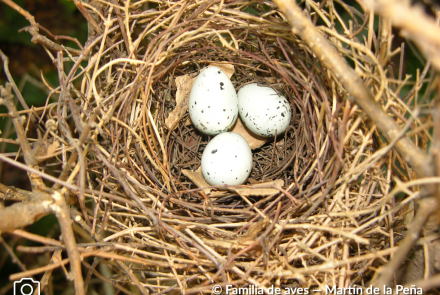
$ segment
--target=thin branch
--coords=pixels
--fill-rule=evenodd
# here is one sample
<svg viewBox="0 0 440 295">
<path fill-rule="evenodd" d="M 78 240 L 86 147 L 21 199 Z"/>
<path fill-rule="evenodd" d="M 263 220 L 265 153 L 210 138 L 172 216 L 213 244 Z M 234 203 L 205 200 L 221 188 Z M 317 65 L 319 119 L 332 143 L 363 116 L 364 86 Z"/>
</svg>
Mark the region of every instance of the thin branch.
<svg viewBox="0 0 440 295">
<path fill-rule="evenodd" d="M 0 103 L 4 105 L 8 108 L 9 114 L 14 126 L 18 141 L 20 144 L 26 164 L 31 168 L 38 169 L 38 166 L 36 165 L 36 161 L 23 128 L 21 118 L 18 114 L 17 110 L 13 101 L 13 97 L 11 93 L 11 84 L 7 84 L 6 87 L 0 86 L 0 98 L 1 96 Z M 28 173 L 29 178 L 33 189 L 44 190 L 46 187 L 43 182 L 41 177 L 33 173 Z"/>
<path fill-rule="evenodd" d="M 16 273 L 9 276 L 9 280 L 14 281 L 23 278 L 39 274 L 46 271 L 55 269 L 64 265 L 65 265 L 70 262 L 70 258 L 67 258 L 60 261 L 53 263 L 48 264 L 48 265 L 40 267 L 24 272 Z M 92 251 L 92 252 L 84 253 L 81 255 L 83 259 L 84 258 L 95 255 L 97 253 Z"/>
<path fill-rule="evenodd" d="M 31 26 L 26 28 L 25 30 L 30 33 L 32 37 L 31 41 L 35 44 L 39 43 L 40 44 L 52 50 L 57 51 L 63 51 L 65 48 L 69 52 L 75 55 L 81 55 L 81 50 L 74 49 L 69 47 L 64 47 L 52 41 L 38 33 L 38 25 L 35 21 L 35 18 L 27 11 L 23 9 L 17 4 L 10 0 L 0 0 L 18 12 L 22 15 L 30 22 Z"/>
<path fill-rule="evenodd" d="M 37 24 L 39 28 L 43 30 L 48 34 L 54 39 L 56 40 L 61 39 L 68 40 L 74 42 L 78 45 L 81 50 L 83 50 L 83 46 L 81 44 L 78 40 L 78 39 L 73 37 L 62 35 L 54 35 L 46 28 L 40 24 Z"/>
<path fill-rule="evenodd" d="M 25 110 L 29 110 L 29 108 L 17 86 L 9 71 L 9 59 L 0 49 L 0 55 L 3 60 L 3 65 L 5 73 L 14 90 L 14 91 L 18 98 L 22 106 Z"/>
<path fill-rule="evenodd" d="M 61 243 L 58 241 L 50 238 L 44 237 L 31 233 L 21 230 L 18 229 L 13 231 L 12 230 L 11 234 L 33 241 L 44 244 L 46 244 L 54 246 L 63 247 L 62 243 Z"/>
<path fill-rule="evenodd" d="M 34 168 L 28 166 L 24 164 L 13 160 L 5 156 L 0 154 L 0 160 L 4 162 L 6 162 L 23 170 L 33 174 L 38 175 L 45 179 L 61 185 L 75 191 L 79 188 L 76 186 L 61 180 L 57 178 L 40 171 Z"/>
<path fill-rule="evenodd" d="M 22 201 L 26 201 L 30 200 L 31 192 L 13 187 L 10 187 L 0 183 L 0 196 L 3 200 Z"/>
<path fill-rule="evenodd" d="M 34 192 L 32 198 L 32 200 L 28 202 L 16 203 L 7 207 L 0 209 L 0 232 L 8 231 L 27 226 L 33 223 L 42 217 L 53 212 L 50 208 L 51 200 L 47 196 L 47 194 L 40 192 Z"/>
<path fill-rule="evenodd" d="M 3 245 L 8 253 L 11 257 L 13 262 L 18 265 L 19 268 L 23 271 L 27 271 L 25 266 L 19 259 L 16 255 L 13 250 L 4 240 L 0 235 L 0 244 L 4 244 Z"/>
<path fill-rule="evenodd" d="M 55 214 L 59 222 L 63 238 L 67 251 L 68 256 L 70 261 L 71 268 L 73 272 L 74 276 L 74 282 L 76 293 L 78 295 L 84 295 L 84 284 L 81 269 L 81 260 L 76 243 L 71 223 L 70 214 L 69 208 L 65 201 L 64 197 L 58 192 L 53 192 L 52 197 L 55 202 L 50 205 L 51 208 Z"/>
<path fill-rule="evenodd" d="M 411 5 L 409 1 L 391 0 L 383 0 L 367 1 L 363 0 L 364 4 L 378 13 L 385 19 L 392 22 L 393 25 L 402 29 L 400 34 L 410 39 L 412 39 L 438 70 L 440 70 L 440 54 L 438 48 L 440 48 L 440 29 L 433 18 L 431 17 L 424 11 L 423 6 Z"/>
<path fill-rule="evenodd" d="M 9 116 L 12 120 L 18 140 L 22 149 L 26 164 L 30 165 L 34 165 L 35 161 L 32 157 L 32 151 L 26 136 L 25 131 L 23 128 L 23 123 L 20 116 L 18 114 L 17 110 L 13 101 L 13 97 L 10 91 L 11 89 L 11 84 L 7 84 L 6 87 L 0 86 L 0 92 L 1 96 L 0 103 L 7 107 L 9 112 Z"/>
<path fill-rule="evenodd" d="M 131 280 L 138 288 L 140 292 L 144 295 L 148 295 L 150 294 L 146 288 L 145 290 L 145 288 L 139 280 L 133 273 L 131 269 L 130 269 L 125 265 L 123 261 L 116 260 L 117 264 L 123 269 L 126 274 Z"/>
</svg>

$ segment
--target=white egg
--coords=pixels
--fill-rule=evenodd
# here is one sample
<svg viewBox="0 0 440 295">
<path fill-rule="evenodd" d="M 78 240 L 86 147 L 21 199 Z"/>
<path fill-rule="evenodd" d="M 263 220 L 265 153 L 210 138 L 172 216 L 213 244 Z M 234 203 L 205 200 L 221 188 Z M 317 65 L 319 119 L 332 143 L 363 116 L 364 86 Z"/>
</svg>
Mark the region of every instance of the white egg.
<svg viewBox="0 0 440 295">
<path fill-rule="evenodd" d="M 252 167 L 252 152 L 247 142 L 240 134 L 233 132 L 224 132 L 214 137 L 207 145 L 203 153 L 201 163 L 202 173 L 206 181 L 212 185 L 220 185 L 224 184 L 233 185 L 243 184 L 250 174 Z"/>
<path fill-rule="evenodd" d="M 236 91 L 229 77 L 220 69 L 214 66 L 210 66 L 201 71 L 195 81 L 190 92 L 189 105 L 189 112 L 191 120 L 197 129 L 206 134 L 211 135 L 215 135 L 228 130 L 233 126 L 238 116 L 238 104 Z"/>
<path fill-rule="evenodd" d="M 257 83 L 254 83 L 243 86 L 238 92 L 238 102 L 240 118 L 243 122 L 251 131 L 260 136 L 269 137 L 282 134 L 286 129 L 290 123 L 291 117 L 291 108 L 287 99 L 283 96 L 279 96 L 272 88 L 268 87 L 258 86 Z"/>
</svg>

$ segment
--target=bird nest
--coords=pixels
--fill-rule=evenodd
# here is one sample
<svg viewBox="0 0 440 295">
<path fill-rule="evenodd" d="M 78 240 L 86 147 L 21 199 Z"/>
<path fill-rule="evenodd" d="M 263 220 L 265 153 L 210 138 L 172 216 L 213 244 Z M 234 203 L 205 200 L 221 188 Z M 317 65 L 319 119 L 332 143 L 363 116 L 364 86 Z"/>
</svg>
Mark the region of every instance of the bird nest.
<svg viewBox="0 0 440 295">
<path fill-rule="evenodd" d="M 326 286 L 368 286 L 375 272 L 397 250 L 395 246 L 405 233 L 406 225 L 413 216 L 413 208 L 418 189 L 405 183 L 412 179 L 413 172 L 393 147 L 395 142 L 387 143 L 372 120 L 355 103 L 338 76 L 318 59 L 310 45 L 293 33 L 286 17 L 274 3 L 265 1 L 139 1 L 111 2 L 100 1 L 96 3 L 76 2 L 89 23 L 89 39 L 78 58 L 67 49 L 56 58 L 61 84 L 53 93 L 60 92 L 58 103 L 48 105 L 41 117 L 47 134 L 47 144 L 60 143 L 63 151 L 55 155 L 64 166 L 55 189 L 66 188 L 61 193 L 72 205 L 71 218 L 89 234 L 88 244 L 77 243 L 82 261 L 86 288 L 94 288 L 88 283 L 95 276 L 125 294 L 169 294 L 173 293 L 192 294 L 230 285 L 246 288 L 253 286 L 267 292 L 270 287 L 319 289 L 325 291 Z M 205 183 L 199 168 L 203 151 L 212 137 L 197 132 L 187 113 L 190 87 L 200 71 L 210 65 L 221 67 L 230 77 L 236 90 L 252 81 L 269 86 L 290 101 L 293 116 L 286 132 L 269 139 L 251 135 L 239 120 L 232 130 L 244 135 L 252 147 L 253 167 L 249 179 L 242 185 L 209 186 Z M 300 5 L 306 18 L 319 27 L 320 32 L 346 65 L 351 64 L 381 108 L 407 132 L 406 137 L 415 139 L 419 147 L 425 148 L 431 137 L 432 119 L 414 113 L 408 106 L 415 103 L 420 87 L 429 80 L 427 68 L 416 80 L 402 79 L 403 54 L 398 77 L 394 76 L 392 58 L 401 51 L 389 52 L 391 42 L 385 43 L 376 36 L 365 11 L 338 1 L 328 1 L 327 6 L 307 0 Z M 64 75 L 63 64 L 65 60 L 74 62 L 73 68 Z M 411 86 L 405 97 L 399 93 L 405 85 Z M 373 46 L 378 53 L 383 45 L 385 55 L 372 54 Z M 422 103 L 428 104 L 429 88 Z"/>
</svg>

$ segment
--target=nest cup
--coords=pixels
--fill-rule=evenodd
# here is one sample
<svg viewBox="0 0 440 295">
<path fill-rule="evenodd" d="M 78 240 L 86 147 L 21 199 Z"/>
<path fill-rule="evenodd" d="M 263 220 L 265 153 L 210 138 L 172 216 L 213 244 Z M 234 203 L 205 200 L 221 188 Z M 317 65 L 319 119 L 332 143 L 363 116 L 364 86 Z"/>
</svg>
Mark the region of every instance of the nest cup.
<svg viewBox="0 0 440 295">
<path fill-rule="evenodd" d="M 189 12 L 197 13 L 197 5 L 186 7 L 179 23 L 165 30 L 145 35 L 145 39 L 153 39 L 147 44 L 148 61 L 141 55 L 148 65 L 142 64 L 138 68 L 134 83 L 124 89 L 122 83 L 123 78 L 113 79 L 112 92 L 118 92 L 120 106 L 114 106 L 115 99 L 106 99 L 109 105 L 102 104 L 105 110 L 113 109 L 144 140 L 144 146 L 156 151 L 152 156 L 164 169 L 175 185 L 180 181 L 187 181 L 180 171 L 188 168 L 194 171 L 199 168 L 202 151 L 211 137 L 202 134 L 194 128 L 185 112 L 187 108 L 185 97 L 179 103 L 175 100 L 177 92 L 176 77 L 188 76 L 184 81 L 191 83 L 191 78 L 195 78 L 202 68 L 211 65 L 219 65 L 233 66 L 234 73 L 231 79 L 236 90 L 249 83 L 258 83 L 272 88 L 289 99 L 293 112 L 291 123 L 286 131 L 275 138 L 267 139 L 254 135 L 257 140 L 267 142 L 262 146 L 254 150 L 254 163 L 251 178 L 255 180 L 267 180 L 282 179 L 287 187 L 294 183 L 296 187 L 305 189 L 317 176 L 316 168 L 318 163 L 323 174 L 322 179 L 327 179 L 330 171 L 323 164 L 332 152 L 332 144 L 328 139 L 324 142 L 328 130 L 323 112 L 329 112 L 332 102 L 324 103 L 331 96 L 326 77 L 319 73 L 326 72 L 291 32 L 288 25 L 273 16 L 261 17 L 276 8 L 265 5 L 248 3 L 237 5 L 224 5 L 224 9 L 230 9 L 232 20 L 227 18 L 222 14 L 210 13 L 210 8 L 202 14 L 187 20 L 185 16 Z M 133 135 L 113 121 L 109 126 L 114 130 L 123 130 L 121 135 L 131 141 Z M 116 77 L 120 77 L 124 71 L 129 72 L 126 65 L 120 64 L 113 69 Z M 176 107 L 180 109 L 181 116 L 167 124 L 167 119 Z M 156 185 L 163 186 L 164 181 L 156 177 Z M 241 12 L 237 8 L 252 10 L 253 14 Z M 147 159 L 145 155 L 140 154 L 138 159 Z M 321 161 L 317 161 L 317 150 L 320 154 Z M 151 128 L 152 117 L 156 128 Z M 185 188 L 193 188 L 190 182 Z M 164 146 L 159 145 L 162 139 Z"/>
<path fill-rule="evenodd" d="M 80 106 L 86 118 L 96 118 L 96 124 L 91 127 L 91 138 L 96 138 L 85 156 L 87 186 L 106 193 L 102 195 L 85 193 L 86 200 L 84 210 L 92 225 L 83 225 L 88 231 L 100 233 L 104 241 L 113 245 L 113 252 L 128 259 L 130 268 L 138 281 L 126 273 L 127 269 L 109 259 L 102 258 L 101 262 L 111 266 L 112 276 L 118 286 L 125 288 L 130 284 L 162 294 L 182 291 L 197 292 L 207 285 L 232 283 L 239 286 L 254 285 L 260 288 L 279 287 L 317 287 L 318 283 L 332 285 L 344 274 L 351 284 L 360 284 L 369 274 L 367 267 L 362 275 L 340 266 L 329 272 L 328 261 L 342 260 L 368 253 L 371 249 L 369 230 L 373 230 L 385 221 L 374 218 L 363 230 L 353 233 L 339 228 L 363 225 L 372 218 L 370 213 L 345 213 L 359 211 L 379 202 L 383 196 L 382 192 L 389 184 L 380 167 L 384 162 L 360 166 L 360 155 L 370 156 L 377 144 L 371 124 L 349 100 L 339 82 L 316 58 L 308 47 L 292 33 L 290 27 L 272 2 L 263 1 L 139 2 L 121 6 L 100 4 L 112 21 L 101 15 L 104 26 L 104 39 L 94 44 L 81 86 Z M 241 186 L 218 187 L 209 195 L 182 171 L 199 169 L 202 151 L 211 137 L 199 133 L 190 122 L 184 99 L 176 102 L 179 85 L 175 83 L 177 77 L 195 78 L 202 68 L 214 63 L 222 63 L 233 67 L 232 83 L 237 90 L 245 84 L 254 82 L 271 87 L 288 99 L 292 107 L 292 120 L 285 133 L 267 140 L 262 146 L 253 150 L 253 168 L 250 181 Z M 378 66 L 376 62 L 340 45 L 336 30 L 322 30 L 336 48 L 374 74 Z M 355 26 L 361 27 L 363 13 L 345 5 L 341 9 L 348 10 Z M 382 89 L 381 77 L 370 80 L 370 88 Z M 181 109 L 171 125 L 166 122 L 175 109 Z M 366 265 L 364 259 L 350 266 L 357 271 Z M 374 234 L 377 240 L 384 240 L 386 235 L 377 230 Z M 386 242 L 373 247 L 378 251 L 387 248 Z M 335 8 L 320 7 L 323 12 Z M 222 190 L 223 195 L 212 196 Z"/>
</svg>

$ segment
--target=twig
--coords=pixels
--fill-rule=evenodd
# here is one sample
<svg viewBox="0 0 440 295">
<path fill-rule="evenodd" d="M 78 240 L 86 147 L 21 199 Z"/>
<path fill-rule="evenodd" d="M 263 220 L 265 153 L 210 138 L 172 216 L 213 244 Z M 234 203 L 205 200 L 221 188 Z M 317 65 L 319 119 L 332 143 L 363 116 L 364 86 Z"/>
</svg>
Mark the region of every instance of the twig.
<svg viewBox="0 0 440 295">
<path fill-rule="evenodd" d="M 390 273 L 391 270 L 396 270 L 400 267 L 402 262 L 406 259 L 407 255 L 416 241 L 417 241 L 420 236 L 420 233 L 424 225 L 432 213 L 437 212 L 437 201 L 432 198 L 424 199 L 420 204 L 415 217 L 413 221 L 408 228 L 408 231 L 405 236 L 398 248 L 398 250 L 388 264 L 384 268 L 380 270 L 374 285 L 380 288 L 383 288 L 383 286 L 388 285 L 394 273 Z"/>
<path fill-rule="evenodd" d="M 120 30 L 123 37 L 125 46 L 128 55 L 130 52 L 130 45 L 125 27 L 122 18 L 121 13 L 118 7 L 116 7 L 117 3 L 117 0 L 112 0 L 112 3 L 115 4 L 115 12 L 117 17 Z"/>
<path fill-rule="evenodd" d="M 10 73 L 9 68 L 9 59 L 0 49 L 0 55 L 3 61 L 3 65 L 5 73 L 14 90 L 14 91 L 22 106 L 26 111 L 30 109 L 29 108 L 23 97 Z"/>
<path fill-rule="evenodd" d="M 12 261 L 13 262 L 18 265 L 18 266 L 22 271 L 26 271 L 26 267 L 25 266 L 19 259 L 11 248 L 4 240 L 0 235 L 0 243 L 3 244 L 3 245 L 8 253 L 11 257 Z"/>
<path fill-rule="evenodd" d="M 52 270 L 61 266 L 65 265 L 70 262 L 70 258 L 67 258 L 55 263 L 49 264 L 45 266 L 23 272 L 17 273 L 14 274 L 9 276 L 9 280 L 14 281 L 27 277 L 42 273 L 43 272 L 50 270 Z M 97 253 L 91 252 L 87 252 L 89 253 L 84 253 L 82 254 L 82 258 L 86 258 L 87 257 L 92 256 Z"/>
<path fill-rule="evenodd" d="M 0 198 L 3 198 L 4 200 L 23 201 L 29 201 L 31 194 L 29 191 L 24 190 L 13 187 L 10 187 L 0 183 Z"/>
<path fill-rule="evenodd" d="M 51 208 L 55 214 L 59 222 L 64 242 L 65 243 L 72 270 L 74 275 L 74 282 L 76 294 L 80 295 L 84 295 L 84 286 L 82 274 L 81 269 L 81 259 L 77 248 L 75 239 L 71 224 L 70 213 L 69 209 L 64 199 L 59 192 L 53 192 L 52 197 L 55 203 L 50 205 Z"/>
<path fill-rule="evenodd" d="M 117 170 L 114 166 L 110 164 L 104 156 L 97 150 L 94 151 L 96 151 L 98 156 L 104 163 L 121 184 L 124 189 L 129 196 L 146 212 L 154 225 L 157 225 L 157 217 L 152 214 L 150 210 L 147 209 L 145 205 L 139 198 L 139 197 L 134 194 L 130 188 L 126 179 L 122 174 L 121 172 Z"/>
<path fill-rule="evenodd" d="M 31 149 L 24 130 L 22 124 L 22 120 L 18 114 L 17 110 L 13 101 L 13 97 L 10 91 L 11 89 L 11 83 L 5 86 L 7 87 L 0 86 L 0 90 L 1 94 L 0 104 L 4 104 L 8 109 L 10 117 L 12 120 L 17 136 L 18 141 L 22 149 L 24 158 L 27 165 L 31 168 L 39 168 L 36 165 L 36 160 Z M 33 189 L 44 190 L 46 187 L 41 178 L 41 177 L 33 173 L 28 174 Z"/>
<path fill-rule="evenodd" d="M 97 271 L 89 264 L 85 261 L 82 261 L 83 265 L 87 268 L 88 268 L 90 272 L 94 274 L 95 276 L 104 281 L 109 283 L 116 288 L 127 294 L 131 295 L 132 293 L 128 290 L 124 288 L 118 284 L 105 277 L 102 275 Z"/>
<path fill-rule="evenodd" d="M 391 21 L 393 25 L 402 29 L 401 34 L 415 41 L 418 46 L 427 56 L 436 67 L 440 71 L 440 57 L 438 49 L 440 46 L 440 29 L 436 23 L 435 20 L 426 14 L 422 7 L 415 5 L 410 6 L 410 2 L 395 0 L 383 0 L 367 1 L 363 0 L 365 5 L 373 9 L 383 17 L 386 19 Z"/>
<path fill-rule="evenodd" d="M 74 2 L 79 11 L 81 12 L 88 22 L 91 25 L 98 35 L 102 35 L 103 31 L 93 18 L 87 11 L 81 2 L 82 1 L 74 0 Z M 106 38 L 105 41 L 106 45 L 111 48 L 114 44 L 109 38 Z M 116 57 L 120 57 L 121 55 L 120 51 L 116 48 L 115 47 L 114 52 Z"/>
<path fill-rule="evenodd" d="M 45 266 L 34 269 L 28 271 L 17 273 L 14 274 L 9 276 L 9 280 L 13 281 L 18 280 L 22 278 L 31 276 L 44 272 L 48 270 L 52 270 L 68 263 L 69 263 L 69 258 L 66 258 L 59 262 L 50 264 Z"/>
<path fill-rule="evenodd" d="M 27 11 L 23 9 L 17 4 L 10 0 L 0 0 L 18 12 L 22 15 L 30 22 L 31 26 L 26 28 L 25 30 L 30 33 L 32 37 L 31 41 L 36 44 L 39 43 L 44 46 L 50 49 L 57 51 L 62 51 L 64 50 L 62 46 L 50 40 L 38 33 L 38 25 L 35 21 L 35 18 Z M 64 47 L 66 50 L 75 55 L 80 55 L 82 51 L 68 47 Z"/>
<path fill-rule="evenodd" d="M 43 30 L 50 35 L 53 39 L 57 40 L 59 39 L 63 39 L 75 42 L 81 50 L 83 50 L 83 46 L 81 44 L 78 40 L 77 38 L 69 37 L 71 36 L 58 35 L 54 35 L 46 28 L 40 24 L 37 24 L 39 28 Z M 21 31 L 20 29 L 19 33 Z"/>
<path fill-rule="evenodd" d="M 31 233 L 18 229 L 15 230 L 11 232 L 11 234 L 30 240 L 44 244 L 46 244 L 54 246 L 63 247 L 62 243 L 61 243 L 58 241 L 50 238 L 44 237 Z"/>
<path fill-rule="evenodd" d="M 127 267 L 124 263 L 123 261 L 116 260 L 117 264 L 123 269 L 126 274 L 131 280 L 138 288 L 140 292 L 144 295 L 148 295 L 150 294 L 148 290 L 143 286 L 137 277 L 133 274 L 132 270 Z"/>
<path fill-rule="evenodd" d="M 379 251 L 372 253 L 365 254 L 357 257 L 352 257 L 346 260 L 338 260 L 323 264 L 310 266 L 306 268 L 299 268 L 301 269 L 296 268 L 295 271 L 299 273 L 307 273 L 311 271 L 315 272 L 318 271 L 322 271 L 326 269 L 336 269 L 336 268 L 348 265 L 362 261 L 373 259 L 377 259 L 391 254 L 396 252 L 398 248 L 394 247 L 396 248 L 391 248 Z M 273 275 L 277 277 L 290 277 L 296 273 L 291 270 L 284 271 L 277 271 L 265 273 L 268 275 Z"/>
<path fill-rule="evenodd" d="M 53 269 L 46 269 L 40 281 L 40 288 L 41 288 L 40 292 L 42 292 L 46 286 L 50 282 L 50 278 L 52 274 Z M 51 263 L 56 263 L 62 260 L 61 257 L 62 250 L 59 249 L 54 251 L 50 260 Z"/>
<path fill-rule="evenodd" d="M 8 163 L 30 173 L 38 175 L 45 179 L 61 185 L 75 191 L 76 190 L 78 190 L 78 187 L 64 181 L 60 180 L 57 178 L 40 171 L 34 168 L 28 166 L 24 164 L 13 160 L 3 155 L 0 155 L 0 160 Z"/>
<path fill-rule="evenodd" d="M 50 103 L 52 104 L 48 104 L 47 106 L 35 108 L 33 106 L 32 109 L 23 110 L 19 111 L 18 112 L 19 115 L 31 113 L 36 112 L 34 113 L 44 111 L 45 108 L 50 107 L 54 105 L 54 103 Z M 4 113 L 0 113 L 0 118 L 8 117 L 9 115 L 10 114 Z"/>
<path fill-rule="evenodd" d="M 82 123 L 81 118 L 79 111 L 79 107 L 74 103 L 72 98 L 69 92 L 65 75 L 64 70 L 62 58 L 63 56 L 62 52 L 58 52 L 57 58 L 58 64 L 58 74 L 61 88 L 61 92 L 58 106 L 57 111 L 58 121 L 63 132 L 68 139 L 70 143 L 74 146 L 77 152 L 79 160 L 80 175 L 79 176 L 79 194 L 78 201 L 86 222 L 91 223 L 87 217 L 85 206 L 85 198 L 84 194 L 85 184 L 85 168 L 84 152 L 80 144 L 77 143 L 73 138 L 72 133 L 69 126 L 64 118 L 61 113 L 60 108 L 61 101 L 68 103 L 76 128 L 81 135 L 81 137 L 86 136 L 83 133 L 84 128 Z"/>
<path fill-rule="evenodd" d="M 289 224 L 285 226 L 285 229 L 290 229 L 301 228 L 314 230 L 321 231 L 326 231 L 330 232 L 334 234 L 340 235 L 348 239 L 352 239 L 356 242 L 362 244 L 369 245 L 370 241 L 364 238 L 362 238 L 358 236 L 351 233 L 348 233 L 341 230 L 336 229 L 329 227 L 317 225 L 309 224 Z"/>
<path fill-rule="evenodd" d="M 52 213 L 50 206 L 52 202 L 46 193 L 38 192 L 34 192 L 31 197 L 31 201 L 27 202 L 20 203 L 16 203 L 7 207 L 0 209 L 0 230 L 1 232 L 13 230 L 17 228 L 21 228 L 32 224 L 39 219 L 48 214 Z"/>
</svg>

